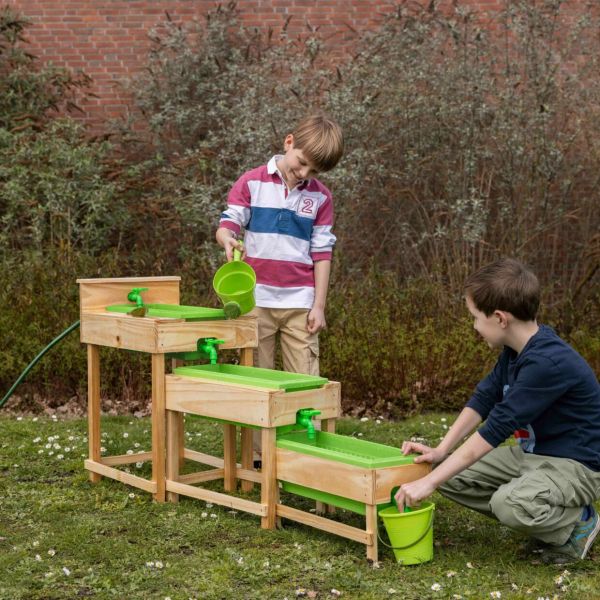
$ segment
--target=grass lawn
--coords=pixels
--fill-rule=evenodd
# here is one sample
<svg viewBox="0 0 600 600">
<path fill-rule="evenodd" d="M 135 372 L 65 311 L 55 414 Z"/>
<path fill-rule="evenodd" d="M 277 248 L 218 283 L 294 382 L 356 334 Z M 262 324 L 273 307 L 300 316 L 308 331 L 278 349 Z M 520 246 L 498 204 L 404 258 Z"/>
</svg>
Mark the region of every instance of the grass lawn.
<svg viewBox="0 0 600 600">
<path fill-rule="evenodd" d="M 154 599 L 232 599 L 359 598 L 363 599 L 494 598 L 600 598 L 600 544 L 587 560 L 568 569 L 545 566 L 517 557 L 523 538 L 491 520 L 453 504 L 436 494 L 434 562 L 417 566 L 396 565 L 391 550 L 381 547 L 379 565 L 368 564 L 363 545 L 285 520 L 283 530 L 262 531 L 257 517 L 183 497 L 178 504 L 155 504 L 149 494 L 106 478 L 92 486 L 82 464 L 87 452 L 87 421 L 7 416 L 0 416 L 0 598 L 4 600 L 81 598 Z M 437 414 L 418 417 L 399 423 L 341 419 L 337 432 L 393 445 L 416 435 L 436 444 L 453 416 Z M 150 449 L 150 420 L 127 417 L 103 417 L 103 445 L 109 455 Z M 186 423 L 186 447 L 219 454 L 222 430 L 217 424 L 188 416 Z M 337 519 L 359 526 L 360 516 L 339 510 Z M 145 476 L 150 475 L 150 464 L 130 464 L 131 472 Z M 306 510 L 313 504 L 295 496 L 285 501 Z"/>
</svg>

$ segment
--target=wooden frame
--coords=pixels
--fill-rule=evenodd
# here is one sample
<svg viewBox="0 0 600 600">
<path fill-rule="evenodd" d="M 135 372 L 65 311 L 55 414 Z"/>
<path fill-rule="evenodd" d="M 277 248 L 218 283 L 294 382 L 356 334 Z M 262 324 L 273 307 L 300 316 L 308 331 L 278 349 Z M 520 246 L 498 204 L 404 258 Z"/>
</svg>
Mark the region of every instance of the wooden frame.
<svg viewBox="0 0 600 600">
<path fill-rule="evenodd" d="M 124 302 L 133 287 L 149 287 L 143 298 L 148 303 L 179 304 L 180 293 L 179 289 L 180 277 L 132 277 L 108 279 L 77 279 L 80 289 L 80 342 L 87 344 L 88 376 L 88 423 L 89 457 L 83 464 L 90 473 L 90 481 L 95 483 L 105 476 L 152 493 L 156 501 L 164 501 L 166 496 L 166 460 L 165 353 L 195 351 L 198 338 L 215 337 L 226 341 L 220 348 L 240 348 L 243 364 L 252 365 L 252 348 L 257 346 L 258 340 L 256 319 L 252 317 L 243 317 L 230 321 L 211 321 L 187 322 L 183 319 L 132 317 L 127 314 L 106 312 L 106 306 Z M 152 451 L 137 455 L 101 457 L 100 364 L 100 350 L 102 346 L 145 352 L 151 355 L 152 401 Z M 141 456 L 152 461 L 152 475 L 150 480 L 121 471 L 116 466 L 140 460 Z M 228 488 L 235 483 L 235 444 L 231 442 L 232 429 L 225 425 L 225 436 L 229 439 L 228 464 L 223 467 Z M 183 435 L 180 435 L 177 448 L 170 449 L 170 456 L 175 455 L 184 458 Z M 174 416 L 171 426 L 183 431 L 183 412 Z M 252 456 L 251 439 L 248 452 L 248 434 L 244 435 L 243 450 L 246 456 Z"/>
</svg>

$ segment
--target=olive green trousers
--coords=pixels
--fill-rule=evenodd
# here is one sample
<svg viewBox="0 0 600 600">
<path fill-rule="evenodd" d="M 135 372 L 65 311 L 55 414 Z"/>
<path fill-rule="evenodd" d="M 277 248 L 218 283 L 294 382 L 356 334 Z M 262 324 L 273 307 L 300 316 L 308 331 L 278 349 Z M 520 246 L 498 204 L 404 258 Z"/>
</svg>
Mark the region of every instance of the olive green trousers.
<svg viewBox="0 0 600 600">
<path fill-rule="evenodd" d="M 600 472 L 595 472 L 574 460 L 526 453 L 518 446 L 503 446 L 493 450 L 470 467 L 440 486 L 439 491 L 451 500 L 496 519 L 508 527 L 552 545 L 562 545 L 567 541 L 576 523 L 580 520 L 583 508 L 595 502 L 600 496 Z"/>
</svg>

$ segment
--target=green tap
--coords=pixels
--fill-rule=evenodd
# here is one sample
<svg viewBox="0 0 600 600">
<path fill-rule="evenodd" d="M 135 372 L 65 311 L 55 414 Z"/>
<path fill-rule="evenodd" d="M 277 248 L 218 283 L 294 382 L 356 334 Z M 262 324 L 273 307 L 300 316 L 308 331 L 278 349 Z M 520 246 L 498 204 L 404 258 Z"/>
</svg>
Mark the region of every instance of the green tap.
<svg viewBox="0 0 600 600">
<path fill-rule="evenodd" d="M 142 288 L 134 288 L 128 293 L 127 298 L 130 302 L 135 302 L 138 307 L 143 307 L 144 303 L 140 292 L 146 291 L 150 288 L 144 287 Z"/>
<path fill-rule="evenodd" d="M 296 424 L 304 429 L 307 429 L 307 435 L 309 440 L 316 440 L 316 434 L 314 425 L 312 421 L 312 417 L 322 413 L 320 410 L 310 409 L 300 409 L 297 413 Z"/>
<path fill-rule="evenodd" d="M 128 293 L 127 298 L 128 300 L 136 303 L 136 307 L 127 314 L 137 317 L 144 317 L 146 314 L 146 307 L 145 307 L 142 299 L 141 292 L 149 290 L 147 288 L 134 288 Z"/>
<path fill-rule="evenodd" d="M 211 364 L 216 364 L 218 356 L 216 346 L 225 343 L 225 340 L 221 340 L 214 338 L 200 338 L 197 343 L 197 347 L 198 351 L 205 354 L 209 359 Z"/>
</svg>

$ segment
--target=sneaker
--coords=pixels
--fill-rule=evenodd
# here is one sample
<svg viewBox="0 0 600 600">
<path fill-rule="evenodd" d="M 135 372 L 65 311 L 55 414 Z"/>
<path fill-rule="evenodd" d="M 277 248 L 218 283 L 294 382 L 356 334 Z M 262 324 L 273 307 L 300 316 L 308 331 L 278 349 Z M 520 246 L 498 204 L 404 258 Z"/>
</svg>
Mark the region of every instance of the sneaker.
<svg viewBox="0 0 600 600">
<path fill-rule="evenodd" d="M 585 558 L 594 541 L 600 530 L 600 520 L 597 512 L 593 506 L 591 506 L 591 515 L 586 521 L 581 521 L 576 525 L 567 542 L 561 546 L 552 546 L 542 553 L 542 559 L 545 564 L 568 564 Z"/>
</svg>

